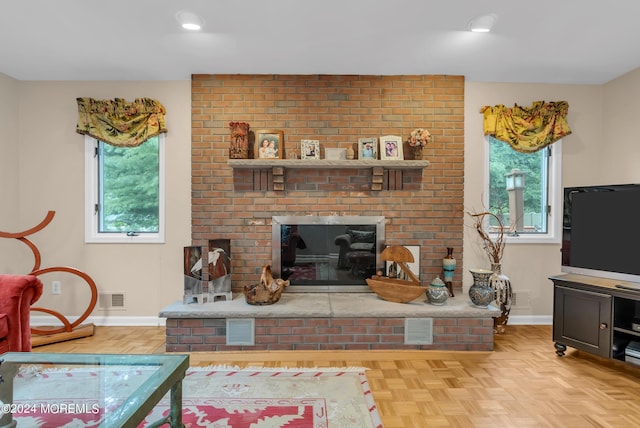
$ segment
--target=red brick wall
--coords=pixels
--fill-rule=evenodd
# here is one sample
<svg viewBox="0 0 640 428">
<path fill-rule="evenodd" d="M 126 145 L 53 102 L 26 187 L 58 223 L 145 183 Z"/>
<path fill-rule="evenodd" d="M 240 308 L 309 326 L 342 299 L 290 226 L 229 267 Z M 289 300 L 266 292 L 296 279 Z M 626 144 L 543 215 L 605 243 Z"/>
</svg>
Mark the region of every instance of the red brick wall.
<svg viewBox="0 0 640 428">
<path fill-rule="evenodd" d="M 492 351 L 494 347 L 493 318 L 433 318 L 433 345 L 404 345 L 404 318 L 388 318 L 370 317 L 366 318 L 256 318 L 255 323 L 255 345 L 247 346 L 236 346 L 226 345 L 226 320 L 222 318 L 168 318 L 166 324 L 166 352 L 189 352 L 283 350 L 352 350 L 395 349 L 473 351 Z"/>
<path fill-rule="evenodd" d="M 192 245 L 206 245 L 207 239 L 226 238 L 231 240 L 233 286 L 235 290 L 258 280 L 261 266 L 271 260 L 271 216 L 276 215 L 382 215 L 387 218 L 386 239 L 388 244 L 417 245 L 421 246 L 421 280 L 427 282 L 442 272 L 441 261 L 448 247 L 453 247 L 458 263 L 453 285 L 460 287 L 462 274 L 464 126 L 464 76 L 250 75 L 193 75 L 192 80 Z M 371 191 L 369 185 L 370 173 L 353 170 L 298 170 L 285 175 L 285 191 L 253 191 L 234 186 L 234 180 L 247 178 L 227 165 L 230 138 L 229 121 L 247 121 L 253 129 L 278 129 L 284 131 L 284 151 L 292 147 L 300 149 L 300 139 L 318 139 L 322 147 L 346 147 L 357 142 L 357 138 L 399 134 L 404 140 L 414 128 L 425 127 L 435 138 L 426 148 L 423 156 L 431 163 L 422 173 L 421 185 L 410 185 L 400 190 Z M 317 185 L 307 188 L 297 184 L 306 176 L 312 177 L 312 183 L 339 183 L 332 186 Z M 414 182 L 416 172 L 406 171 L 409 183 Z"/>
</svg>

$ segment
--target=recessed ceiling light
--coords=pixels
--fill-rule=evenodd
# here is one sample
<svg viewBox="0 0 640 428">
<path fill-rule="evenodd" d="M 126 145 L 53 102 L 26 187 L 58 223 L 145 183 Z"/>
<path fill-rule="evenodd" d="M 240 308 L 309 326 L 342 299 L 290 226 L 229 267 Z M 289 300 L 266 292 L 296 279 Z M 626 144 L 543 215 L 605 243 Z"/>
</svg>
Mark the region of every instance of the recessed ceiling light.
<svg viewBox="0 0 640 428">
<path fill-rule="evenodd" d="M 473 32 L 488 32 L 492 29 L 496 22 L 497 18 L 496 14 L 487 14 L 485 15 L 481 15 L 474 18 L 468 23 L 468 29 Z"/>
<path fill-rule="evenodd" d="M 203 19 L 195 13 L 186 10 L 182 10 L 176 13 L 176 19 L 184 30 L 196 31 L 201 29 L 203 25 Z"/>
</svg>

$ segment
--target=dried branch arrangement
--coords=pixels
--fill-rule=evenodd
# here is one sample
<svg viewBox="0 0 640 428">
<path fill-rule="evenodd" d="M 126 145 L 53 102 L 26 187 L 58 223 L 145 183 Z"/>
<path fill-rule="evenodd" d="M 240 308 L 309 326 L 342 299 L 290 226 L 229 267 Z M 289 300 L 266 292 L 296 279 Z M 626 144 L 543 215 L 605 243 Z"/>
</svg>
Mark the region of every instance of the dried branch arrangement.
<svg viewBox="0 0 640 428">
<path fill-rule="evenodd" d="M 480 237 L 483 243 L 483 248 L 487 254 L 491 263 L 501 263 L 502 258 L 505 245 L 503 224 L 499 217 L 491 212 L 486 211 L 479 213 L 468 213 L 475 221 L 474 226 Z M 492 239 L 490 233 L 485 230 L 485 217 L 488 216 L 493 217 L 498 223 L 498 232 L 496 238 Z"/>
</svg>

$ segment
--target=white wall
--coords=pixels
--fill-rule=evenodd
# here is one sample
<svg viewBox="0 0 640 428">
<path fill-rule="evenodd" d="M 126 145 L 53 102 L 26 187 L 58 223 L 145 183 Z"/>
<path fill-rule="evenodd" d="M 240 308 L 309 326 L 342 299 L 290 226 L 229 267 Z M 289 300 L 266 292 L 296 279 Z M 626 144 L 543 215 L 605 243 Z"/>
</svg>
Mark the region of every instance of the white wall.
<svg viewBox="0 0 640 428">
<path fill-rule="evenodd" d="M 634 183 L 640 183 L 640 127 L 640 68 L 606 84 L 604 103 L 603 128 L 604 132 L 602 138 L 599 142 L 601 156 L 597 166 L 600 170 L 601 174 L 606 180 L 605 184 Z"/>
<path fill-rule="evenodd" d="M 640 151 L 637 136 L 637 126 L 640 113 L 640 68 L 604 85 L 558 85 L 482 83 L 467 82 L 465 94 L 465 210 L 477 210 L 481 208 L 484 151 L 482 129 L 482 115 L 478 112 L 481 106 L 498 104 L 527 106 L 536 100 L 553 101 L 566 100 L 569 104 L 568 121 L 573 133 L 563 139 L 562 186 L 600 184 L 640 183 Z M 553 306 L 552 286 L 547 277 L 560 273 L 560 244 L 508 245 L 505 250 L 503 270 L 511 279 L 515 292 L 530 292 L 532 309 L 512 310 L 512 315 L 535 321 L 539 317 L 548 319 L 551 315 Z M 466 226 L 464 246 L 464 265 L 466 270 L 476 267 L 488 267 L 486 256 L 478 246 L 475 232 Z M 471 275 L 465 271 L 464 283 L 466 291 L 472 282 Z"/>
<path fill-rule="evenodd" d="M 562 148 L 562 186 L 598 181 L 605 178 L 594 177 L 594 170 L 598 167 L 601 156 L 603 101 L 604 86 L 588 85 L 556 85 L 481 83 L 467 82 L 465 89 L 465 211 L 482 211 L 484 171 L 484 157 L 483 116 L 479 111 L 482 106 L 503 104 L 511 108 L 514 104 L 529 106 L 535 101 L 567 101 L 569 105 L 568 121 L 573 134 L 563 139 Z M 513 309 L 511 314 L 532 322 L 549 320 L 552 313 L 553 303 L 552 283 L 547 277 L 560 273 L 561 261 L 559 244 L 506 244 L 503 261 L 503 273 L 510 277 L 515 292 L 530 295 L 530 307 L 526 309 Z M 472 220 L 468 216 L 465 220 L 464 241 L 464 292 L 473 282 L 468 270 L 472 268 L 490 268 L 489 261 L 479 244 Z"/>
<path fill-rule="evenodd" d="M 20 168 L 20 162 L 19 115 L 18 111 L 19 99 L 19 85 L 17 81 L 0 73 L 0 232 L 18 232 L 20 210 L 19 209 L 20 195 L 17 184 Z M 0 258 L 6 261 L 9 268 L 0 272 L 9 273 L 20 273 L 23 271 L 11 270 L 17 260 L 32 253 L 26 246 L 13 239 L 0 239 Z"/>
<path fill-rule="evenodd" d="M 10 192 L 12 188 L 19 193 L 18 210 L 20 217 L 14 227 L 23 230 L 38 224 L 49 210 L 57 211 L 53 222 L 42 231 L 30 237 L 42 253 L 42 268 L 57 266 L 72 266 L 89 274 L 96 282 L 100 292 L 126 292 L 126 310 L 94 311 L 95 317 L 157 317 L 160 309 L 182 298 L 182 248 L 190 244 L 191 162 L 191 106 L 189 81 L 156 82 L 34 82 L 21 81 L 19 101 L 13 106 L 19 113 L 20 152 L 18 156 L 13 155 L 13 162 L 20 165 L 19 170 L 12 166 L 16 179 L 8 186 L 0 184 L 0 192 Z M 166 138 L 166 244 L 84 244 L 84 137 L 75 132 L 78 96 L 102 99 L 147 97 L 159 100 L 165 106 L 168 132 Z M 45 294 L 37 305 L 57 310 L 70 317 L 83 313 L 89 298 L 88 288 L 82 280 L 68 274 L 51 273 L 40 276 L 45 284 Z M 54 279 L 61 279 L 63 293 L 59 296 L 50 295 L 50 282 Z M 7 265 L 4 257 L 0 257 L 0 272 L 12 271 L 16 265 Z M 18 272 L 30 271 L 32 258 Z"/>
<path fill-rule="evenodd" d="M 18 167 L 19 152 L 18 115 L 19 86 L 17 81 L 0 73 L 0 199 L 0 231 L 14 231 L 9 229 L 15 226 L 18 216 L 18 206 L 19 196 L 17 186 L 8 184 L 16 182 L 19 168 Z"/>
</svg>

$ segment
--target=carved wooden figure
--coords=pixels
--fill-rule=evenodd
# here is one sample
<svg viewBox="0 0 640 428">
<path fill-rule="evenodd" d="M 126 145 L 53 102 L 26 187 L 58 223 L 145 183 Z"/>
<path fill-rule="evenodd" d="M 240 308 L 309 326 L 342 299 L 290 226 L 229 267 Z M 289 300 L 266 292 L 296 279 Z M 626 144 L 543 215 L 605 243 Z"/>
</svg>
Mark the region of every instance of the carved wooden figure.
<svg viewBox="0 0 640 428">
<path fill-rule="evenodd" d="M 273 278 L 271 267 L 268 263 L 262 267 L 262 270 L 259 283 L 246 286 L 245 285 L 244 292 L 247 303 L 254 305 L 268 305 L 278 302 L 285 287 L 289 286 L 290 281 L 285 281 L 280 278 Z"/>
<path fill-rule="evenodd" d="M 411 279 L 411 281 L 374 275 L 366 281 L 370 288 L 381 298 L 388 301 L 400 303 L 406 303 L 416 299 L 426 292 L 427 288 L 420 285 L 420 281 L 410 269 L 407 264 L 415 261 L 411 251 L 405 247 L 397 245 L 385 247 L 381 254 L 381 260 L 395 262 L 397 265 Z"/>
</svg>

